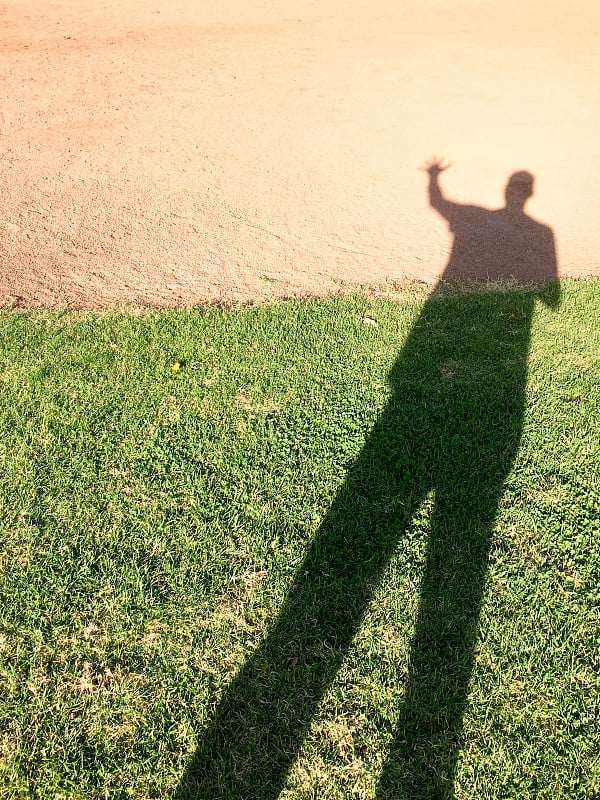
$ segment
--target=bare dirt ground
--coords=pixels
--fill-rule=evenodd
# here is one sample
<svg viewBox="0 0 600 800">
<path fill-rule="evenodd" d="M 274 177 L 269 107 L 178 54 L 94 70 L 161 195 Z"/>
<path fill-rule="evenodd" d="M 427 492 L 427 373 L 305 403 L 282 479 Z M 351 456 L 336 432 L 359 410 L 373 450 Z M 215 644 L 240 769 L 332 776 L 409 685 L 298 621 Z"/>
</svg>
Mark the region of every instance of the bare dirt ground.
<svg viewBox="0 0 600 800">
<path fill-rule="evenodd" d="M 600 274 L 599 175 L 600 151 L 600 4 L 595 0 L 311 0 L 56 0 L 0 0 L 0 305 L 95 307 L 126 302 L 173 306 L 211 300 L 242 301 L 331 292 L 415 278 L 431 283 L 446 265 L 451 239 L 446 225 L 428 206 L 423 162 L 443 155 L 455 165 L 442 176 L 443 188 L 452 199 L 493 208 L 503 205 L 502 191 L 510 173 L 525 169 L 536 175 L 536 191 L 527 211 L 555 230 L 561 275 Z"/>
</svg>

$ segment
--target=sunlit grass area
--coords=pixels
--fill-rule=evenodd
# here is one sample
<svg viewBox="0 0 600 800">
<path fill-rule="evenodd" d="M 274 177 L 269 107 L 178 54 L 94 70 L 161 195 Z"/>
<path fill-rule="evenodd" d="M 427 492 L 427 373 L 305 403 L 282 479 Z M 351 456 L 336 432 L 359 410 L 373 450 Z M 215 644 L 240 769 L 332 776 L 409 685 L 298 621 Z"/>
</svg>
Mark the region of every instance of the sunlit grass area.
<svg viewBox="0 0 600 800">
<path fill-rule="evenodd" d="M 600 282 L 564 282 L 561 303 L 552 307 L 525 292 L 499 286 L 482 293 L 444 293 L 432 300 L 360 295 L 232 309 L 210 306 L 179 311 L 123 310 L 102 313 L 8 312 L 0 316 L 0 509 L 2 530 L 0 601 L 0 796 L 4 798 L 180 798 L 245 800 L 231 788 L 231 772 L 252 774 L 253 763 L 211 763 L 212 797 L 199 787 L 189 768 L 223 698 L 238 702 L 229 687 L 265 641 L 294 589 L 303 579 L 303 558 L 334 506 L 337 530 L 350 530 L 371 514 L 359 477 L 347 478 L 373 448 L 372 432 L 401 395 L 404 431 L 413 417 L 425 442 L 457 444 L 419 414 L 432 397 L 448 398 L 444 418 L 469 414 L 468 454 L 510 448 L 493 523 L 486 534 L 483 586 L 464 705 L 454 715 L 455 753 L 433 778 L 415 778 L 425 798 L 432 780 L 440 798 L 593 798 L 600 794 Z M 334 674 L 292 739 L 273 746 L 273 760 L 287 765 L 279 796 L 291 800 L 402 797 L 380 783 L 392 747 L 399 751 L 398 726 L 407 715 L 405 699 L 436 491 L 428 489 L 410 513 L 395 544 L 367 594 Z M 273 799 L 278 778 L 265 774 L 248 778 L 254 800 Z M 253 716 L 245 724 L 222 723 L 229 737 L 259 741 Z M 511 377 L 526 375 L 520 408 L 511 407 Z M 393 467 L 369 465 L 368 481 L 386 482 Z M 340 593 L 335 572 L 323 570 L 322 592 Z M 481 418 L 459 400 L 473 390 L 482 406 Z M 291 674 L 303 657 L 302 647 L 285 662 Z M 256 706 L 256 687 L 249 681 L 245 703 Z M 443 469 L 444 453 L 422 469 Z M 522 320 L 535 303 L 531 329 Z M 302 713 L 290 703 L 278 715 Z M 283 670 L 278 681 L 295 680 Z"/>
</svg>

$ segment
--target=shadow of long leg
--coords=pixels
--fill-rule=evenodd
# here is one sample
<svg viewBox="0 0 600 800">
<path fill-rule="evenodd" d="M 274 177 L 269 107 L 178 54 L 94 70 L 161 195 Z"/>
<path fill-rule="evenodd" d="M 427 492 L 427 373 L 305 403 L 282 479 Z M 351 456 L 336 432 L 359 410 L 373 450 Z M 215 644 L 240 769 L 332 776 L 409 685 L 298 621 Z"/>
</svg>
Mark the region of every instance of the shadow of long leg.
<svg viewBox="0 0 600 800">
<path fill-rule="evenodd" d="M 290 768 L 323 695 L 334 678 L 362 620 L 373 589 L 403 533 L 421 494 L 415 480 L 418 470 L 404 436 L 398 436 L 402 427 L 392 406 L 382 416 L 327 515 L 295 577 L 280 614 L 268 636 L 227 689 L 210 726 L 184 776 L 177 797 L 204 800 L 272 800 L 279 796 Z"/>
<path fill-rule="evenodd" d="M 467 481 L 460 491 L 439 490 L 433 516 L 425 570 L 421 588 L 420 604 L 411 648 L 407 682 L 395 737 L 377 791 L 377 800 L 450 800 L 454 795 L 454 776 L 461 743 L 463 721 L 473 667 L 480 611 L 488 573 L 489 542 L 503 477 L 498 474 L 496 490 L 484 497 Z"/>
</svg>

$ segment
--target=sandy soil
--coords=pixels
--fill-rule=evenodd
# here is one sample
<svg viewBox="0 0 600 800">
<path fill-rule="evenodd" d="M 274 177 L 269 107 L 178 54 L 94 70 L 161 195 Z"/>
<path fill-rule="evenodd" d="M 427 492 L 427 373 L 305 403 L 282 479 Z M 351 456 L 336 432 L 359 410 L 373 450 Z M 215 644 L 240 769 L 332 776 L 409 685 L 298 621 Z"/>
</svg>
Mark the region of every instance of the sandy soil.
<svg viewBox="0 0 600 800">
<path fill-rule="evenodd" d="M 412 278 L 433 282 L 446 265 L 452 238 L 445 223 L 428 205 L 423 162 L 443 154 L 454 166 L 442 175 L 442 186 L 452 200 L 499 208 L 508 174 L 525 168 L 536 176 L 536 193 L 528 205 L 529 214 L 554 228 L 561 274 L 600 274 L 600 227 L 598 217 L 600 142 L 600 4 L 595 0 L 343 0 L 56 0 L 0 0 L 0 69 L 3 77 L 0 104 L 0 305 L 93 307 L 126 302 L 172 306 L 210 300 L 241 301 L 330 292 Z"/>
</svg>

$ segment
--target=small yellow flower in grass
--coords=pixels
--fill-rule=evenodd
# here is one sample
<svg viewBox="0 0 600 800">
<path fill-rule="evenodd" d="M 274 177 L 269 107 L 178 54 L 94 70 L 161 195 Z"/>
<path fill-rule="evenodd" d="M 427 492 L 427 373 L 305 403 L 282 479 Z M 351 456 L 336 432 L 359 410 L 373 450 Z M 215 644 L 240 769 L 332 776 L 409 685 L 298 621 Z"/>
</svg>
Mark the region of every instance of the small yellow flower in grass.
<svg viewBox="0 0 600 800">
<path fill-rule="evenodd" d="M 175 372 L 179 371 L 181 367 L 181 363 L 179 360 L 175 360 L 171 365 L 171 369 L 174 373 Z"/>
</svg>

